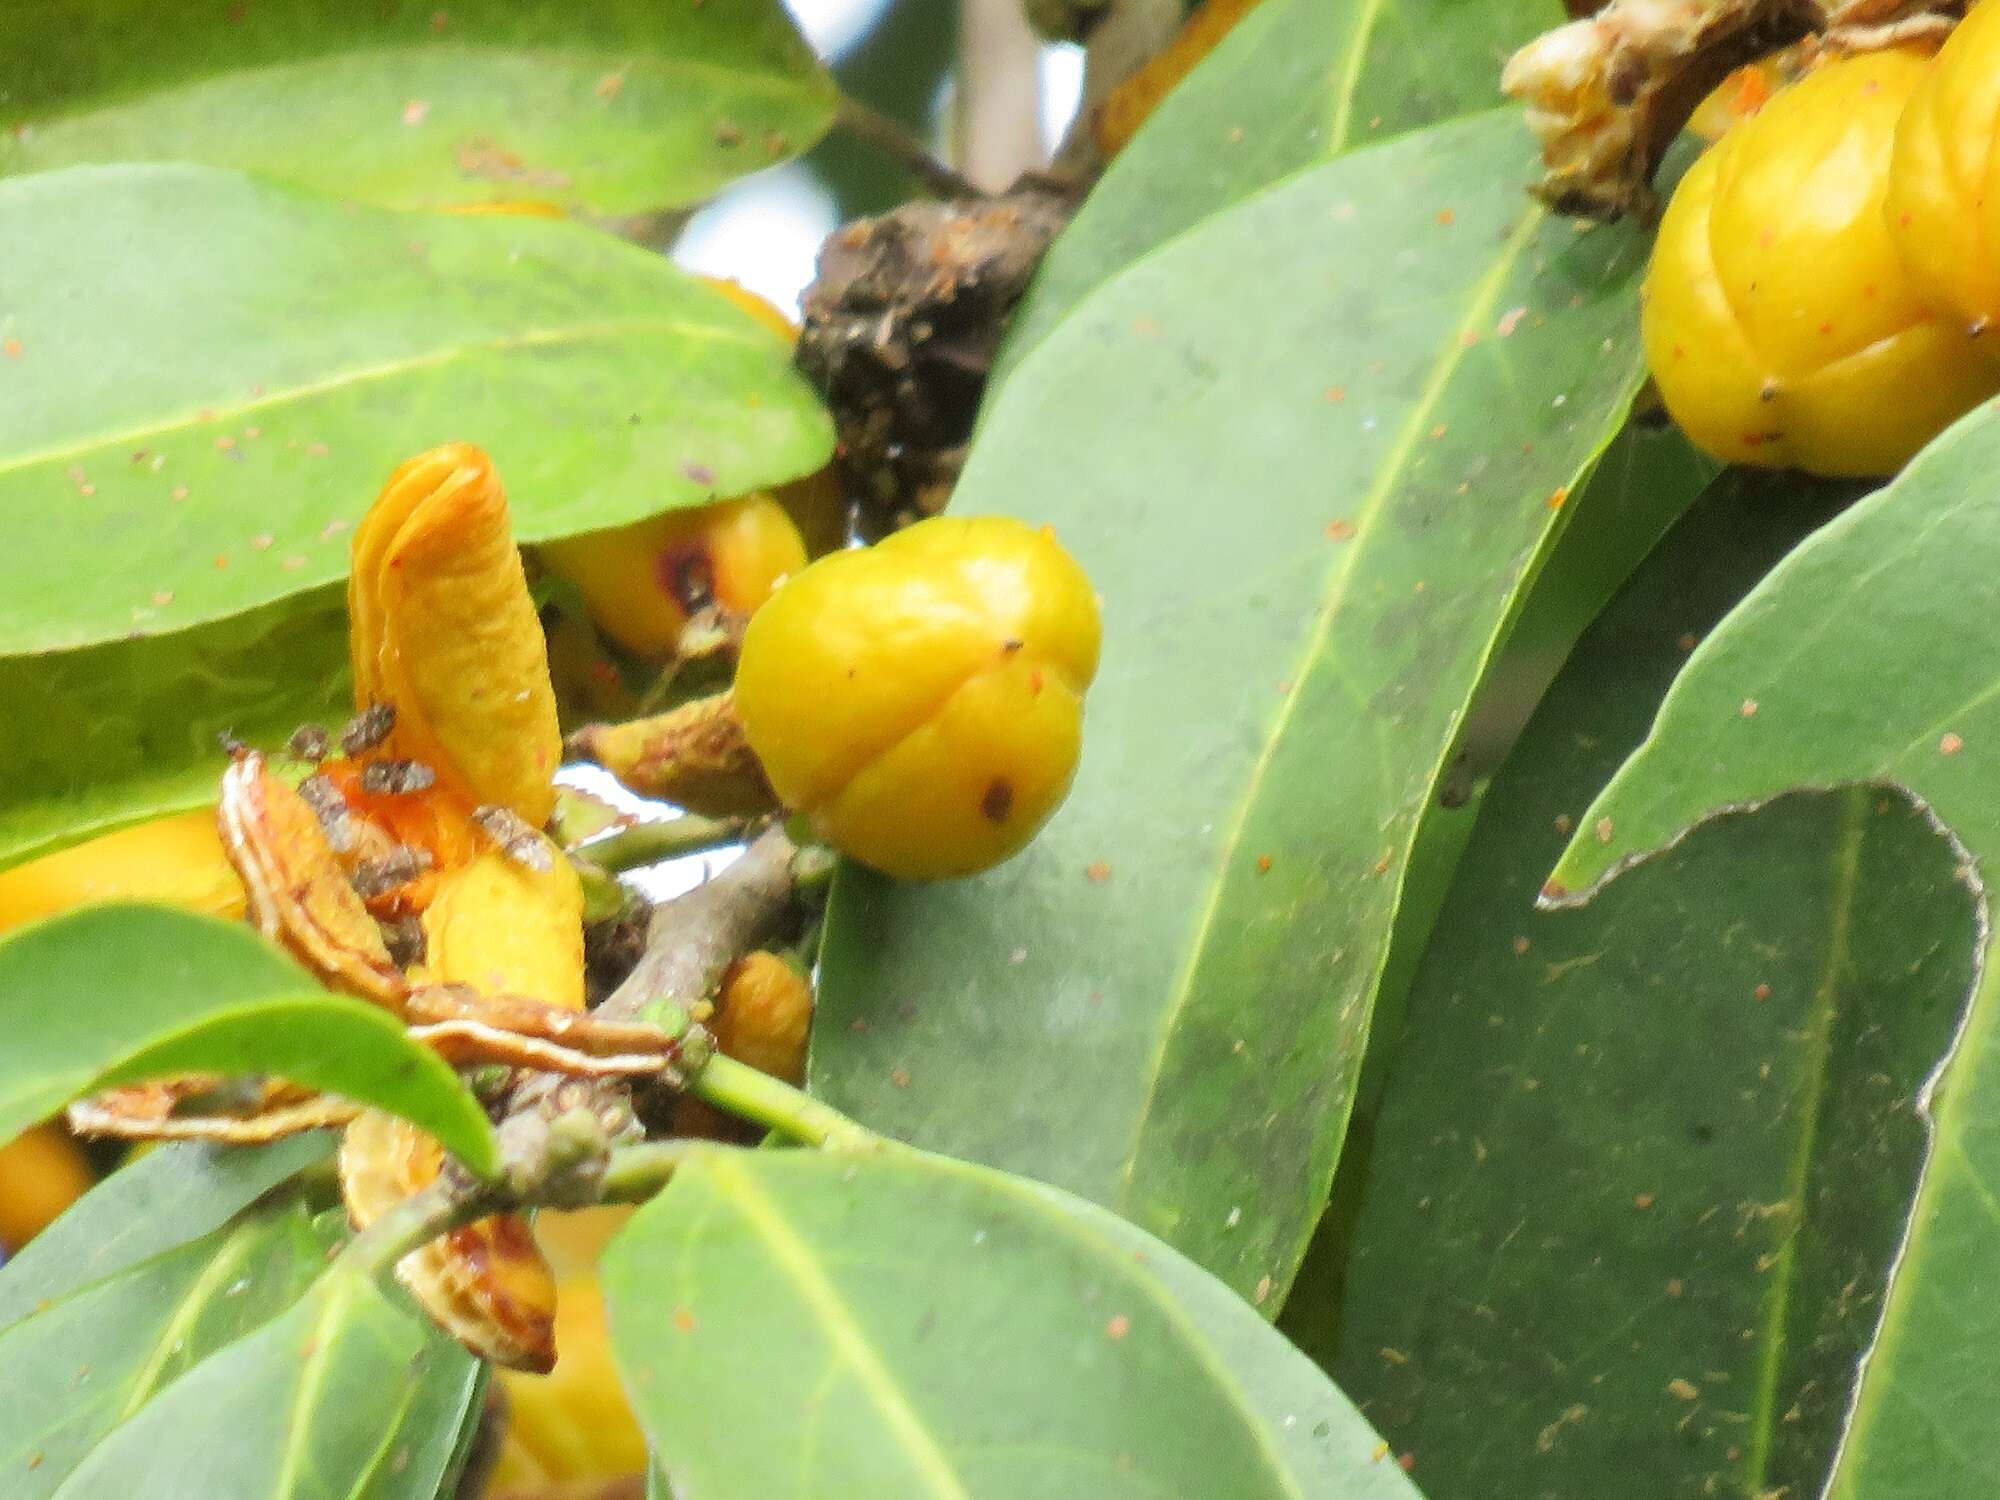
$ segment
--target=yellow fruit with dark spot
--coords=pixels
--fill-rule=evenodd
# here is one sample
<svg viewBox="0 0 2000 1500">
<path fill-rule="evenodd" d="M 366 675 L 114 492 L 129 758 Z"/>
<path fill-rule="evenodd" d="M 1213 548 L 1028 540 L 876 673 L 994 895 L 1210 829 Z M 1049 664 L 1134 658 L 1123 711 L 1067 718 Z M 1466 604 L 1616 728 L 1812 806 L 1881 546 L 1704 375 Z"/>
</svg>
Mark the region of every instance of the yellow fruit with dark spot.
<svg viewBox="0 0 2000 1500">
<path fill-rule="evenodd" d="M 0 1146 L 0 1251 L 17 1251 L 91 1187 L 94 1177 L 80 1150 L 65 1132 L 52 1125 L 41 1125 Z"/>
<path fill-rule="evenodd" d="M 1988 1 L 1974 6 L 1954 31 L 1911 96 L 1897 129 L 1887 208 L 1888 228 L 1917 287 L 1969 331 L 1985 334 L 1980 345 L 2000 357 L 2000 331 L 1988 332 L 2000 309 L 2000 194 L 1993 191 L 1994 175 L 2000 168 L 2000 5 Z"/>
<path fill-rule="evenodd" d="M 805 544 L 787 512 L 766 495 L 757 493 L 714 505 L 673 511 L 630 525 L 543 545 L 539 552 L 547 570 L 576 584 L 597 627 L 629 650 L 645 657 L 671 655 L 691 614 L 711 602 L 739 615 L 753 614 L 782 579 L 807 565 Z"/>
<path fill-rule="evenodd" d="M 1897 119 L 1931 68 L 1922 53 L 1894 49 L 1828 62 L 1731 131 L 1687 173 L 1662 221 L 1645 287 L 1641 327 L 1649 364 L 1668 408 L 1697 447 L 1727 461 L 1849 477 L 1891 474 L 1951 421 L 2000 388 L 2000 368 L 1983 361 L 1954 320 L 1939 317 L 1922 301 L 1891 240 L 1884 210 Z"/>
<path fill-rule="evenodd" d="M 1002 517 L 941 517 L 918 523 L 871 548 L 830 555 L 790 580 L 752 620 L 743 645 L 735 691 L 737 712 L 776 792 L 837 849 L 891 875 L 917 880 L 961 876 L 989 867 L 1019 850 L 1062 802 L 1080 752 L 1083 695 L 1097 668 L 1099 616 L 1088 578 L 1051 534 Z"/>
<path fill-rule="evenodd" d="M 0 872 L 0 931 L 80 906 L 115 900 L 153 901 L 225 917 L 241 916 L 245 909 L 245 892 L 221 845 L 213 809 L 202 809 L 161 818 L 108 834 Z"/>
</svg>

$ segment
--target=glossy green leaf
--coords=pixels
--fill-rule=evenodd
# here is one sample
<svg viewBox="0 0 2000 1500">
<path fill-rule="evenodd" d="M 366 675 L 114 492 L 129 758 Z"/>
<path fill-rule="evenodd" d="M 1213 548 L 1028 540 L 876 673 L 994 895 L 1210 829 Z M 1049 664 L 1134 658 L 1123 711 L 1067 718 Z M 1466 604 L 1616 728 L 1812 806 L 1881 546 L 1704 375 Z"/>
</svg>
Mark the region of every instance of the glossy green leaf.
<svg viewBox="0 0 2000 1500">
<path fill-rule="evenodd" d="M 1103 598 L 1105 655 L 1088 703 L 1082 766 L 1069 802 L 1026 853 L 980 879 L 918 888 L 843 870 L 830 908 L 812 1072 L 815 1089 L 873 1126 L 932 1148 L 1040 1177 L 1109 1205 L 1275 1310 L 1326 1198 L 1412 841 L 1516 601 L 1565 524 L 1567 495 L 1618 427 L 1641 372 L 1633 303 L 1645 243 L 1635 231 L 1553 224 L 1518 194 L 1518 119 L 1503 111 L 1346 154 L 1215 218 L 1110 282 L 1035 351 L 989 412 L 954 505 L 1053 523 Z"/>
<path fill-rule="evenodd" d="M 99 1500 L 105 1496 L 143 1496 L 147 1500 L 205 1500 L 221 1496 L 255 1496 L 262 1500 L 321 1500 L 334 1496 L 371 1500 L 433 1500 L 457 1454 L 464 1423 L 475 1419 L 482 1378 L 478 1362 L 392 1291 L 336 1266 L 283 1315 L 200 1363 L 98 1443 L 53 1493 L 57 1500 Z"/>
<path fill-rule="evenodd" d="M 257 172 L 335 194 L 402 208 L 532 200 L 616 214 L 699 202 L 726 181 L 809 147 L 831 120 L 835 93 L 779 4 L 761 0 L 659 5 L 636 0 L 383 0 L 264 0 L 242 5 L 163 6 L 148 0 L 15 0 L 0 12 L 0 55 L 9 58 L 0 173 L 113 161 L 194 161 Z"/>
<path fill-rule="evenodd" d="M 1400 1450 L 1414 1452 L 1431 1499 L 1610 1494 L 1633 1499 L 1820 1494 L 1921 1170 L 1926 1134 L 1912 1106 L 1953 1035 L 1969 980 L 1974 911 L 1950 851 L 1908 803 L 1867 787 L 1792 799 L 1706 827 L 1578 912 L 1536 913 L 1535 894 L 1571 820 L 1635 743 L 1691 644 L 1830 510 L 1828 488 L 1733 475 L 1715 488 L 1598 624 L 1556 684 L 1486 798 L 1481 822 L 1413 986 L 1403 1035 L 1376 1042 L 1390 1060 L 1386 1097 L 1341 1173 L 1355 1211 L 1330 1217 L 1281 1323 L 1324 1362 Z"/>
<path fill-rule="evenodd" d="M 8 1038 L 0 1063 L 0 1141 L 80 1096 L 121 1083 L 188 1072 L 267 1073 L 389 1111 L 420 1125 L 476 1173 L 489 1176 L 497 1167 L 497 1150 L 485 1112 L 451 1067 L 408 1035 L 401 1021 L 382 1009 L 326 991 L 250 927 L 168 908 L 122 903 L 91 907 L 30 925 L 0 939 L 0 1033 Z"/>
<path fill-rule="evenodd" d="M 1203 221 L 1302 168 L 1422 126 L 1495 105 L 1501 66 L 1515 48 L 1565 18 L 1558 0 L 1362 0 L 1338 6 L 1320 0 L 1263 0 L 1200 67 L 1158 106 L 1139 135 L 1119 154 L 1049 254 L 1017 315 L 1002 361 L 1008 371 L 1090 293 L 1131 262 L 1199 226 Z M 1517 118 L 1517 154 L 1525 164 L 1533 145 Z"/>
<path fill-rule="evenodd" d="M 201 1143 L 163 1143 L 102 1181 L 8 1261 L 0 1277 L 0 1331 L 37 1309 L 212 1233 L 266 1193 L 310 1166 L 330 1164 L 333 1141 L 327 1132 L 313 1132 L 261 1147 L 219 1147 Z"/>
<path fill-rule="evenodd" d="M 0 369 L 0 658 L 175 631 L 240 613 L 344 577 L 352 529 L 398 462 L 446 440 L 469 440 L 490 451 L 510 495 L 518 538 L 529 542 L 585 531 L 792 477 L 823 462 L 832 441 L 824 413 L 789 367 L 785 344 L 710 288 L 643 249 L 575 225 L 521 217 L 412 217 L 324 201 L 225 171 L 169 165 L 80 168 L 0 183 L 0 262 L 9 268 Z"/>
<path fill-rule="evenodd" d="M 276 748 L 303 722 L 337 723 L 353 710 L 347 663 L 347 617 L 342 590 L 331 588 L 194 630 L 33 657 L 0 658 L 0 764 L 8 769 L 0 790 L 0 868 L 157 815 L 214 805 L 227 760 L 219 739 L 225 732 L 257 747 Z"/>
<path fill-rule="evenodd" d="M 1378 1462 L 1369 1430 L 1318 1374 L 1227 1290 L 1147 1236 L 1061 1194 L 962 1163 L 902 1153 L 862 1158 L 718 1150 L 700 1153 L 612 1244 L 602 1263 L 615 1355 L 640 1417 L 677 1484 L 688 1493 L 938 1496 L 1122 1495 L 1413 1496 L 1398 1469 Z"/>
<path fill-rule="evenodd" d="M 252 1216 L 71 1292 L 0 1333 L 0 1471 L 9 1500 L 39 1500 L 54 1493 L 93 1450 L 208 1356 L 256 1330 L 293 1303 L 325 1266 L 325 1255 L 343 1228 L 338 1211 L 317 1225 L 296 1202 L 280 1212 Z"/>
<path fill-rule="evenodd" d="M 1987 619 L 1991 572 L 2000 562 L 2000 519 L 1986 497 L 2000 449 L 2000 414 L 1982 408 L 1921 454 L 1892 485 L 1861 502 L 1793 552 L 1700 646 L 1666 698 L 1651 734 L 1584 816 L 1551 881 L 1550 895 L 1586 891 L 1721 808 L 1761 803 L 1791 788 L 1869 783 L 1902 786 L 1962 843 L 1966 879 L 1984 898 L 1982 871 L 2000 847 L 1992 780 L 2000 739 L 2000 687 L 1992 654 L 1976 647 Z M 1961 1036 L 1918 1104 L 1928 1128 L 1927 1159 L 1828 1491 L 1833 1500 L 1983 1492 L 2000 1483 L 2000 1432 L 1986 1396 L 2000 1369 L 2000 1311 L 1986 1291 L 2000 1274 L 1994 1183 L 2000 1181 L 2000 1077 L 1992 1044 L 2000 1003 L 1989 921 L 1986 950 Z"/>
</svg>

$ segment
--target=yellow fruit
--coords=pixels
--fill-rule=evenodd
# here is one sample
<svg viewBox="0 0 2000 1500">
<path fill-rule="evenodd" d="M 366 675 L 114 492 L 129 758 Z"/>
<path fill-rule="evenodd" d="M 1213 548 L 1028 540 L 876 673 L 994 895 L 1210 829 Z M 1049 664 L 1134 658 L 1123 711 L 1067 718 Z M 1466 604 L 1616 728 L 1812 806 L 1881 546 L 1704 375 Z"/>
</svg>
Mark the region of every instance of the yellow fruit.
<svg viewBox="0 0 2000 1500">
<path fill-rule="evenodd" d="M 555 1334 L 560 1354 L 551 1373 L 539 1376 L 504 1369 L 498 1373 L 508 1398 L 509 1418 L 500 1461 L 490 1489 L 497 1494 L 644 1472 L 647 1448 L 612 1361 L 602 1293 L 595 1274 L 602 1247 L 631 1214 L 629 1207 L 604 1207 L 568 1213 L 541 1213 L 534 1228 L 559 1279 Z"/>
<path fill-rule="evenodd" d="M 1994 192 L 1994 175 L 2000 171 L 2000 7 L 1989 0 L 1974 7 L 1951 35 L 1909 100 L 1896 133 L 1887 209 L 1889 232 L 1920 292 L 1975 333 L 1983 333 L 2000 311 L 2000 195 Z"/>
<path fill-rule="evenodd" d="M 1890 474 L 1952 420 L 2000 388 L 2000 372 L 1980 359 L 1958 325 L 1936 317 L 1921 300 L 1892 244 L 1883 209 L 1898 114 L 1929 73 L 1927 58 L 1904 49 L 1831 61 L 1778 95 L 1698 161 L 1680 185 L 1662 222 L 1645 286 L 1642 329 L 1649 364 L 1668 408 L 1696 445 L 1726 461 L 1850 476 Z"/>
<path fill-rule="evenodd" d="M 743 646 L 734 696 L 745 731 L 779 796 L 839 850 L 894 876 L 926 880 L 969 874 L 997 863 L 1022 847 L 1066 796 L 1079 755 L 1083 694 L 1096 671 L 1100 624 L 1089 579 L 1050 534 L 1001 517 L 941 517 L 918 523 L 871 548 L 831 554 L 789 581 L 751 621 Z"/>
<path fill-rule="evenodd" d="M 75 1143 L 55 1125 L 41 1125 L 0 1146 L 0 1250 L 17 1251 L 93 1185 L 93 1174 Z"/>
<path fill-rule="evenodd" d="M 795 1085 L 803 1081 L 808 1037 L 815 1001 L 809 980 L 778 955 L 762 950 L 747 954 L 731 967 L 722 983 L 717 1013 L 709 1025 L 721 1053 Z"/>
<path fill-rule="evenodd" d="M 549 571 L 578 585 L 593 620 L 604 633 L 640 656 L 671 655 L 691 614 L 712 601 L 741 616 L 753 613 L 784 577 L 803 568 L 807 559 L 803 539 L 784 509 L 760 492 L 710 506 L 672 511 L 634 524 L 543 545 L 540 556 Z"/>
<path fill-rule="evenodd" d="M 201 809 L 148 822 L 82 843 L 0 873 L 0 931 L 79 906 L 120 899 L 156 901 L 225 917 L 241 917 L 246 906 L 243 888 L 221 845 L 213 809 Z"/>
</svg>

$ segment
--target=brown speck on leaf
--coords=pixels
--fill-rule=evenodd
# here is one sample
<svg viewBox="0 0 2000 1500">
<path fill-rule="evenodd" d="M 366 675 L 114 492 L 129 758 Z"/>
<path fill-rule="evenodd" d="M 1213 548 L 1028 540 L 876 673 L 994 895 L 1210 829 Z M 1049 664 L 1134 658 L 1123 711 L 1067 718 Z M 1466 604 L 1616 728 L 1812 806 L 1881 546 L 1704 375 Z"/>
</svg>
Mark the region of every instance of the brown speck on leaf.
<svg viewBox="0 0 2000 1500">
<path fill-rule="evenodd" d="M 427 101 L 411 100 L 404 107 L 402 113 L 402 122 L 407 126 L 414 126 L 422 123 L 426 117 L 430 107 Z"/>
<path fill-rule="evenodd" d="M 306 446 L 306 452 L 309 456 L 320 457 L 326 456 L 329 451 L 328 446 L 323 442 L 309 442 Z"/>
<path fill-rule="evenodd" d="M 1255 1304 L 1261 1306 L 1268 1298 L 1273 1288 L 1273 1280 L 1268 1274 L 1259 1279 L 1253 1294 Z"/>
<path fill-rule="evenodd" d="M 1559 814 L 1554 820 L 1554 827 L 1558 834 L 1567 836 L 1574 826 L 1572 818 L 1566 814 Z"/>
<path fill-rule="evenodd" d="M 247 440 L 255 440 L 262 436 L 262 430 L 260 426 L 251 425 L 245 428 L 242 436 Z"/>
<path fill-rule="evenodd" d="M 282 559 L 280 565 L 283 570 L 290 571 L 296 571 L 305 567 L 307 561 L 306 557 L 294 555 Z"/>
<path fill-rule="evenodd" d="M 442 9 L 433 13 L 430 23 L 433 32 L 443 32 L 446 28 L 448 21 L 448 13 Z"/>
<path fill-rule="evenodd" d="M 1324 399 L 1331 404 L 1339 404 L 1345 400 L 1347 393 L 1344 387 L 1336 385 L 1327 387 L 1324 393 Z"/>
<path fill-rule="evenodd" d="M 1557 488 L 1550 493 L 1547 500 L 1548 509 L 1555 510 L 1560 509 L 1566 502 L 1570 491 L 1566 485 Z"/>
<path fill-rule="evenodd" d="M 1357 533 L 1357 528 L 1352 521 L 1342 518 L 1329 522 L 1324 528 L 1324 535 L 1328 540 L 1341 541 L 1352 539 Z"/>
<path fill-rule="evenodd" d="M 1517 957 L 1525 955 L 1530 951 L 1531 945 L 1530 940 L 1524 936 L 1517 936 L 1512 943 L 1512 950 Z"/>
<path fill-rule="evenodd" d="M 1540 895 L 1544 900 L 1556 901 L 1565 898 L 1569 893 L 1567 887 L 1559 881 L 1549 880 L 1541 887 Z"/>
<path fill-rule="evenodd" d="M 1440 226 L 1448 227 L 1455 222 L 1455 212 L 1448 208 L 1439 211 L 1435 218 Z"/>
<path fill-rule="evenodd" d="M 1941 738 L 1939 742 L 1939 752 L 1945 755 L 1952 755 L 1958 753 L 1963 747 L 1964 741 L 1958 734 L 1947 732 Z"/>
<path fill-rule="evenodd" d="M 891 1071 L 890 1078 L 893 1085 L 900 1089 L 907 1089 L 911 1082 L 911 1075 L 906 1069 L 898 1067 Z"/>
<path fill-rule="evenodd" d="M 1641 1193 L 1634 1196 L 1634 1207 L 1641 1211 L 1649 1210 L 1654 1204 L 1656 1200 L 1654 1195 L 1650 1193 Z"/>
<path fill-rule="evenodd" d="M 0 343 L 0 353 L 4 353 L 7 358 L 15 360 L 22 358 L 24 350 L 22 344 L 18 339 L 10 337 Z"/>
<path fill-rule="evenodd" d="M 607 100 L 615 99 L 622 90 L 624 79 L 622 73 L 606 73 L 598 80 L 594 91 L 597 97 Z"/>
<path fill-rule="evenodd" d="M 674 1326 L 679 1331 L 685 1333 L 693 1332 L 696 1327 L 696 1319 L 691 1310 L 684 1306 L 676 1307 L 673 1317 Z"/>
<path fill-rule="evenodd" d="M 1416 1465 L 1416 1457 L 1413 1451 L 1406 1451 L 1397 1456 L 1398 1467 L 1407 1473 L 1413 1471 Z"/>
<path fill-rule="evenodd" d="M 766 130 L 763 139 L 767 154 L 774 160 L 781 158 L 791 150 L 791 144 L 788 137 L 776 130 Z"/>
<path fill-rule="evenodd" d="M 1512 335 L 1526 316 L 1528 309 L 1524 306 L 1518 306 L 1509 310 L 1501 316 L 1496 325 L 1497 336 L 1504 338 Z"/>
<path fill-rule="evenodd" d="M 1700 640 L 1693 632 L 1686 632 L 1681 635 L 1676 642 L 1678 649 L 1684 653 L 1693 651 Z"/>
<path fill-rule="evenodd" d="M 1269 853 L 1257 855 L 1256 868 L 1260 874 L 1268 873 L 1273 868 L 1273 858 Z"/>
<path fill-rule="evenodd" d="M 274 544 L 275 538 L 271 533 L 262 533 L 252 538 L 250 545 L 253 550 L 260 551 L 268 550 Z"/>
<path fill-rule="evenodd" d="M 213 565 L 217 571 L 227 570 L 229 564 L 229 558 L 224 554 L 218 554 L 213 561 Z"/>
<path fill-rule="evenodd" d="M 1126 1337 L 1130 1330 L 1130 1320 L 1125 1314 L 1116 1314 L 1108 1320 L 1105 1328 L 1106 1336 L 1114 1341 L 1121 1340 Z"/>
<path fill-rule="evenodd" d="M 1432 440 L 1440 440 L 1448 433 L 1448 425 L 1440 423 L 1433 426 L 1430 430 L 1429 435 Z"/>
<path fill-rule="evenodd" d="M 170 590 L 155 591 L 151 596 L 151 603 L 157 607 L 165 607 L 172 604 L 175 594 Z"/>
<path fill-rule="evenodd" d="M 1678 1298 L 1682 1296 L 1685 1290 L 1683 1281 L 1677 1277 L 1667 1281 L 1665 1288 L 1667 1295 L 1674 1298 Z"/>
<path fill-rule="evenodd" d="M 347 521 L 336 519 L 328 523 L 320 530 L 319 537 L 322 541 L 329 540 L 347 528 Z"/>
<path fill-rule="evenodd" d="M 692 460 L 686 460 L 681 465 L 682 471 L 687 478 L 698 485 L 713 486 L 717 480 L 714 471 L 706 465 Z"/>
<path fill-rule="evenodd" d="M 1102 886 L 1107 883 L 1111 877 L 1112 868 L 1109 863 L 1100 860 L 1092 863 L 1085 869 L 1085 875 L 1091 884 Z"/>
<path fill-rule="evenodd" d="M 1160 324 L 1153 318 L 1143 315 L 1134 319 L 1132 326 L 1133 333 L 1140 338 L 1150 339 L 1160 337 L 1162 330 Z"/>
<path fill-rule="evenodd" d="M 1758 711 L 1760 705 L 1756 699 L 1744 699 L 1740 707 L 1740 713 L 1742 717 L 1747 718 L 1754 717 Z"/>
<path fill-rule="evenodd" d="M 997 823 L 1005 821 L 1013 807 L 1014 795 L 1011 783 L 1004 778 L 995 777 L 983 791 L 980 803 L 981 812 L 989 820 Z"/>
<path fill-rule="evenodd" d="M 1600 844 L 1608 844 L 1611 840 L 1613 832 L 1613 821 L 1607 817 L 1598 820 L 1593 829 L 1596 838 Z"/>
<path fill-rule="evenodd" d="M 1384 1364 L 1394 1366 L 1406 1365 L 1409 1361 L 1408 1356 L 1401 1351 L 1389 1346 L 1383 1346 L 1378 1351 L 1378 1355 Z"/>
<path fill-rule="evenodd" d="M 1700 1394 L 1699 1388 L 1684 1378 L 1676 1377 L 1667 1383 L 1666 1389 L 1669 1394 L 1681 1401 L 1690 1402 L 1697 1400 Z"/>
<path fill-rule="evenodd" d="M 743 138 L 742 129 L 730 122 L 721 122 L 716 126 L 714 139 L 718 145 L 727 148 L 733 148 L 741 144 Z"/>
<path fill-rule="evenodd" d="M 217 436 L 214 440 L 214 447 L 220 451 L 227 451 L 233 449 L 236 445 L 236 439 L 229 435 L 224 434 Z"/>
</svg>

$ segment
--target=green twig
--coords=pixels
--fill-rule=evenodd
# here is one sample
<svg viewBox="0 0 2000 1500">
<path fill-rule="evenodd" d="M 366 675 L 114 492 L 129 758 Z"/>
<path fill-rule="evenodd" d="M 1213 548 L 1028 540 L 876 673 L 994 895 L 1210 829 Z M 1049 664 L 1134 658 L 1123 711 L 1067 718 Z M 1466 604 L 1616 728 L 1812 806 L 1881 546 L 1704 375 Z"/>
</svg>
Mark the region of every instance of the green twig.
<svg viewBox="0 0 2000 1500">
<path fill-rule="evenodd" d="M 733 1150 L 737 1148 L 692 1138 L 671 1138 L 621 1147 L 611 1152 L 602 1180 L 602 1195 L 605 1202 L 635 1203 L 646 1201 L 663 1189 L 681 1165 L 699 1150 Z"/>
<path fill-rule="evenodd" d="M 883 1138 L 802 1091 L 745 1064 L 718 1053 L 710 1056 L 692 1079 L 693 1092 L 708 1103 L 757 1124 L 776 1129 L 795 1142 L 837 1150 L 877 1150 L 885 1144 Z"/>
<path fill-rule="evenodd" d="M 742 820 L 711 818 L 693 814 L 685 814 L 668 820 L 638 823 L 582 846 L 575 854 L 609 872 L 629 871 L 688 854 L 710 850 L 741 841 L 745 830 Z"/>
<path fill-rule="evenodd" d="M 935 196 L 946 199 L 982 199 L 987 196 L 973 183 L 935 157 L 918 137 L 896 120 L 843 93 L 838 104 L 835 119 L 836 127 L 887 154 L 914 176 Z"/>
<path fill-rule="evenodd" d="M 494 1212 L 500 1205 L 491 1191 L 463 1187 L 442 1179 L 394 1205 L 353 1239 L 342 1252 L 339 1264 L 348 1270 L 374 1279 L 392 1269 L 403 1257 L 442 1234 Z"/>
</svg>

